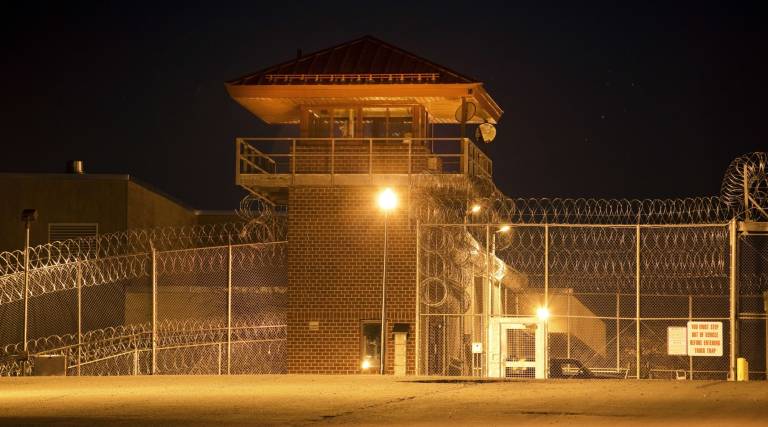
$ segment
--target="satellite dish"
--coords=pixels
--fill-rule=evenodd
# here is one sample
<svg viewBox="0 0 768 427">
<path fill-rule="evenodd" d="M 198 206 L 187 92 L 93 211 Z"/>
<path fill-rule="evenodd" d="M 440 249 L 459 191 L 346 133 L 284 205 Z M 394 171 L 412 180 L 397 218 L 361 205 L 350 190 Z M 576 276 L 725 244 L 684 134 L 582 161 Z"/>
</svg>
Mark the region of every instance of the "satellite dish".
<svg viewBox="0 0 768 427">
<path fill-rule="evenodd" d="M 477 109 L 476 104 L 469 102 L 465 102 L 457 108 L 455 114 L 455 118 L 457 122 L 462 123 L 466 123 L 474 117 L 476 113 Z"/>
<path fill-rule="evenodd" d="M 475 135 L 476 139 L 484 141 L 485 143 L 489 143 L 493 141 L 496 135 L 496 129 L 494 125 L 486 122 L 479 125 L 476 130 Z"/>
</svg>

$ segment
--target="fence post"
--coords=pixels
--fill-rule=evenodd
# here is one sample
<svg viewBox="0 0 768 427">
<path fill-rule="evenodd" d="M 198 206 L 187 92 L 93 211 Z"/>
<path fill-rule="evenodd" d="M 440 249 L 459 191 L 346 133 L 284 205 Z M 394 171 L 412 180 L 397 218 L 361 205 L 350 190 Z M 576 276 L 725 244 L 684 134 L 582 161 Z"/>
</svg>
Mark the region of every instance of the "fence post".
<svg viewBox="0 0 768 427">
<path fill-rule="evenodd" d="M 227 250 L 227 357 L 226 361 L 227 369 L 227 375 L 231 375 L 231 358 L 232 312 L 232 249 L 231 238 L 229 236 Z"/>
<path fill-rule="evenodd" d="M 693 315 L 693 299 L 691 294 L 689 294 L 688 297 L 688 315 L 689 321 L 692 321 Z M 693 380 L 693 362 L 692 364 L 693 359 L 690 353 L 688 357 L 689 361 L 689 380 Z"/>
<path fill-rule="evenodd" d="M 640 225 L 639 222 L 636 226 L 636 234 L 635 238 L 636 240 L 635 260 L 636 268 L 635 274 L 636 296 L 636 338 L 636 378 L 640 380 L 641 345 L 640 347 L 640 285 L 641 281 L 640 276 L 640 249 L 641 245 L 640 238 Z"/>
<path fill-rule="evenodd" d="M 416 264 L 415 268 L 416 276 L 416 293 L 415 297 L 416 303 L 415 334 L 415 375 L 420 375 L 420 360 L 422 355 L 420 347 L 420 313 L 421 309 L 420 302 L 420 254 L 421 250 L 420 245 L 420 220 L 417 218 L 416 225 Z"/>
<path fill-rule="evenodd" d="M 621 291 L 617 290 L 616 297 L 616 316 L 615 323 L 616 333 L 615 337 L 616 341 L 616 369 L 618 374 L 620 367 L 620 292 Z"/>
<path fill-rule="evenodd" d="M 138 356 L 139 352 L 138 347 L 135 347 L 133 353 L 133 375 L 136 376 L 139 374 L 139 358 Z"/>
<path fill-rule="evenodd" d="M 485 356 L 486 361 L 484 369 L 485 373 L 484 376 L 487 376 L 491 361 L 490 356 L 490 344 L 491 340 L 490 319 L 491 298 L 490 293 L 492 289 L 491 284 L 492 267 L 491 250 L 491 238 L 490 225 L 486 223 L 486 272 L 485 276 L 488 283 L 487 289 L 486 291 L 489 295 L 483 305 L 483 326 L 485 330 L 484 336 L 485 338 Z"/>
<path fill-rule="evenodd" d="M 81 376 L 82 350 L 82 279 L 81 262 L 76 263 L 77 307 L 77 376 Z"/>
<path fill-rule="evenodd" d="M 549 227 L 547 222 L 544 225 L 544 307 L 548 309 L 549 276 Z"/>
<path fill-rule="evenodd" d="M 150 240 L 151 254 L 151 285 L 152 289 L 151 310 L 151 324 L 152 328 L 151 339 L 151 374 L 155 376 L 157 365 L 157 353 L 156 355 L 157 347 L 157 272 L 156 257 L 157 253 L 155 247 Z"/>
<path fill-rule="evenodd" d="M 730 337 L 729 350 L 729 370 L 728 381 L 736 381 L 736 361 L 738 350 L 738 331 L 737 322 L 738 296 L 737 265 L 737 223 L 735 218 L 729 222 L 729 259 L 730 263 L 729 280 L 729 333 Z"/>
<path fill-rule="evenodd" d="M 571 301 L 573 292 L 572 289 L 568 291 L 567 302 L 567 331 L 566 342 L 567 348 L 566 350 L 567 358 L 571 358 Z"/>
<path fill-rule="evenodd" d="M 29 222 L 27 222 L 25 228 L 25 232 L 24 265 L 24 292 L 23 299 L 24 303 L 23 310 L 24 314 L 23 335 L 23 350 L 25 357 L 28 355 L 28 336 L 29 314 L 28 299 L 29 301 L 29 267 L 30 245 L 30 229 Z"/>
</svg>

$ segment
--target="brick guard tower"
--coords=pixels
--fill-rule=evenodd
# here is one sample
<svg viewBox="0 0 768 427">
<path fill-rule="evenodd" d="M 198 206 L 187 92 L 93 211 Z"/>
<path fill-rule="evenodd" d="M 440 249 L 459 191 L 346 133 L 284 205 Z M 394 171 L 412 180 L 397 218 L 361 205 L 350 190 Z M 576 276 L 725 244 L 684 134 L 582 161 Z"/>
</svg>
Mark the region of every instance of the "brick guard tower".
<svg viewBox="0 0 768 427">
<path fill-rule="evenodd" d="M 400 204 L 388 217 L 386 288 L 385 365 L 386 374 L 415 374 L 416 260 L 416 223 L 410 213 L 410 195 L 415 176 L 429 174 L 439 179 L 464 179 L 473 175 L 491 176 L 491 162 L 468 138 L 436 138 L 436 126 L 452 125 L 455 130 L 463 129 L 455 112 L 471 102 L 477 113 L 467 123 L 495 123 L 503 113 L 479 82 L 368 36 L 347 43 L 297 58 L 226 83 L 230 97 L 268 124 L 288 125 L 293 136 L 277 138 L 237 138 L 236 182 L 254 195 L 272 203 L 288 205 L 288 373 L 354 374 L 379 372 L 384 234 L 384 214 L 376 207 L 376 195 L 385 187 L 391 187 L 399 194 Z"/>
</svg>

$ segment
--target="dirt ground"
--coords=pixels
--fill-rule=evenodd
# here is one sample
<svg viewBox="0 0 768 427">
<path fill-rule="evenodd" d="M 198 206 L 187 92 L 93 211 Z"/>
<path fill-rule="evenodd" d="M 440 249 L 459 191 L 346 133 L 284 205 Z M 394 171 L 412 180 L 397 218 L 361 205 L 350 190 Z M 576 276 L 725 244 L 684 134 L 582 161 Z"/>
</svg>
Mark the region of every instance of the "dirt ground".
<svg viewBox="0 0 768 427">
<path fill-rule="evenodd" d="M 307 425 L 315 424 L 390 425 L 588 425 L 592 427 L 625 425 L 768 426 L 768 382 L 739 383 L 694 381 L 570 380 L 495 382 L 478 382 L 441 378 L 401 378 L 370 376 L 283 376 L 91 377 L 74 378 L 54 377 L 0 378 L 0 423 L 5 425 L 102 425 L 146 426 L 155 425 Z"/>
</svg>

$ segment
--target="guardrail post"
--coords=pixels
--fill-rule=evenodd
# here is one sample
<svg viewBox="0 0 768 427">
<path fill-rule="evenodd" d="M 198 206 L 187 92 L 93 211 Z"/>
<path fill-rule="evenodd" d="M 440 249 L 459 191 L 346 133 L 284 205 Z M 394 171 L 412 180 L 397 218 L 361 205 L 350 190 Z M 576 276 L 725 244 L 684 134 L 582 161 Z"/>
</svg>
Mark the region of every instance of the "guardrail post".
<svg viewBox="0 0 768 427">
<path fill-rule="evenodd" d="M 411 182 L 410 180 L 412 172 L 412 158 L 413 140 L 409 138 L 408 149 L 408 164 L 407 171 L 409 180 L 409 184 Z"/>
<path fill-rule="evenodd" d="M 469 140 L 466 138 L 462 138 L 462 174 L 469 175 Z"/>
<path fill-rule="evenodd" d="M 151 374 L 155 376 L 157 365 L 157 276 L 156 255 L 157 253 L 155 247 L 150 240 L 151 252 L 151 285 L 152 289 L 151 323 L 152 328 L 151 343 Z"/>
<path fill-rule="evenodd" d="M 296 182 L 295 181 L 296 169 L 296 140 L 292 138 L 291 153 L 291 165 L 292 183 Z"/>
<path fill-rule="evenodd" d="M 373 139 L 369 138 L 369 167 L 369 175 L 372 183 L 373 181 Z"/>
<path fill-rule="evenodd" d="M 235 164 L 236 178 L 235 183 L 239 185 L 241 181 L 240 182 L 240 177 L 241 173 L 240 169 L 241 143 L 241 139 L 236 137 L 235 144 Z"/>
</svg>

